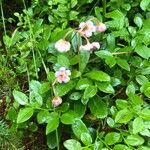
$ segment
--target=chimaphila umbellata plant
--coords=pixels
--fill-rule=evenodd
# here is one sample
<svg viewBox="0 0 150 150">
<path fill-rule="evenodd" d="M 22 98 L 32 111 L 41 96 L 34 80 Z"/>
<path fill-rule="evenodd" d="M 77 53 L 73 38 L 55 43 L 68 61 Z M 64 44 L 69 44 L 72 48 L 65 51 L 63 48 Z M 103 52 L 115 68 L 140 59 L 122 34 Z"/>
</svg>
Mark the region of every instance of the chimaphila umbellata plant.
<svg viewBox="0 0 150 150">
<path fill-rule="evenodd" d="M 41 54 L 46 53 L 47 58 L 42 61 L 46 75 L 46 80 L 44 77 L 40 80 L 30 80 L 31 76 L 32 62 L 30 69 L 27 67 L 29 89 L 25 94 L 14 89 L 13 94 L 15 101 L 14 107 L 19 110 L 19 114 L 14 116 L 13 120 L 19 127 L 32 128 L 32 132 L 36 132 L 39 124 L 46 126 L 47 145 L 51 149 L 64 147 L 69 150 L 76 149 L 101 149 L 111 149 L 115 150 L 124 149 L 135 149 L 142 150 L 149 149 L 149 111 L 149 86 L 149 59 L 150 55 L 149 50 L 149 46 L 150 42 L 148 37 L 149 33 L 149 4 L 144 0 L 140 1 L 138 0 L 127 3 L 127 1 L 111 1 L 107 3 L 103 0 L 103 16 L 99 15 L 102 13 L 101 7 L 95 7 L 95 14 L 99 20 L 90 16 L 83 22 L 81 22 L 78 29 L 60 30 L 62 33 L 52 31 L 48 52 L 44 49 L 47 49 L 45 39 L 39 41 L 35 39 L 41 36 L 45 37 L 41 30 L 36 29 L 44 29 L 37 26 L 42 23 L 41 19 L 37 21 L 37 25 L 34 26 L 33 36 L 27 47 L 35 46 L 36 50 L 40 50 Z M 24 48 L 19 42 L 19 45 L 24 57 L 28 54 L 23 53 Z M 26 67 L 22 67 L 19 71 L 24 71 Z M 101 22 L 105 18 L 105 25 Z M 25 66 L 20 59 L 19 62 Z M 33 16 L 30 10 L 29 15 Z M 37 64 L 39 67 L 39 63 L 36 58 Z M 27 35 L 22 34 L 27 38 Z M 35 31 L 41 32 L 39 34 Z M 40 69 L 43 71 L 42 66 Z"/>
</svg>

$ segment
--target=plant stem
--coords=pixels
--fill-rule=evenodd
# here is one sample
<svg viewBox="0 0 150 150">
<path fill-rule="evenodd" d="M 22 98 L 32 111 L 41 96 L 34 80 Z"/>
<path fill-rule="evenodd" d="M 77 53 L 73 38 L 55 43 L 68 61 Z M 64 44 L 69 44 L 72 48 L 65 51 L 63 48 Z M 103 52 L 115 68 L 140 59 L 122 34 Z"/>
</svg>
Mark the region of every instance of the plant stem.
<svg viewBox="0 0 150 150">
<path fill-rule="evenodd" d="M 27 10 L 26 5 L 24 0 L 23 1 L 24 7 L 26 11 L 26 15 L 29 27 L 30 35 L 31 49 L 33 57 L 34 64 L 36 75 L 37 80 L 38 78 L 38 71 L 36 62 L 35 53 L 33 45 L 33 33 L 31 24 L 30 19 L 27 13 Z"/>
<path fill-rule="evenodd" d="M 103 10 L 103 22 L 105 22 L 106 10 L 106 0 L 102 0 Z"/>
<path fill-rule="evenodd" d="M 118 55 L 125 54 L 129 54 L 131 52 L 115 52 L 111 54 L 114 55 Z"/>
<path fill-rule="evenodd" d="M 58 134 L 58 130 L 56 128 L 56 136 L 57 146 L 57 150 L 60 150 L 59 145 L 59 139 Z"/>
<path fill-rule="evenodd" d="M 1 3 L 1 9 L 2 19 L 3 23 L 4 33 L 6 36 L 6 28 L 4 15 L 3 11 L 2 2 Z"/>
<path fill-rule="evenodd" d="M 39 50 L 38 51 L 39 55 L 42 61 L 43 66 L 46 73 L 48 76 L 48 71 L 45 63 L 43 59 Z"/>
</svg>

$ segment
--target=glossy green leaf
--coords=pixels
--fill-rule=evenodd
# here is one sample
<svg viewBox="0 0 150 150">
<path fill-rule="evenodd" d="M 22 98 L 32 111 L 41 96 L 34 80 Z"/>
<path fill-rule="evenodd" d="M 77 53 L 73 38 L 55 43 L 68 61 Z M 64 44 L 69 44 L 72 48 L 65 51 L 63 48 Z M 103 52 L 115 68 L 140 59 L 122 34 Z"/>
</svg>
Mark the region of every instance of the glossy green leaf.
<svg viewBox="0 0 150 150">
<path fill-rule="evenodd" d="M 131 111 L 130 111 L 126 108 L 122 110 L 121 110 L 118 112 L 117 113 L 115 118 L 115 122 L 118 123 L 126 123 L 130 121 L 133 117 L 133 115 Z"/>
<path fill-rule="evenodd" d="M 75 82 L 71 81 L 65 84 L 60 84 L 56 86 L 56 92 L 58 96 L 62 96 L 66 94 L 72 89 L 74 88 L 75 84 Z"/>
<path fill-rule="evenodd" d="M 120 134 L 116 132 L 112 132 L 108 133 L 105 137 L 105 141 L 108 145 L 112 145 L 118 142 L 120 138 Z"/>
<path fill-rule="evenodd" d="M 138 105 L 143 105 L 143 101 L 141 97 L 135 94 L 130 94 L 129 96 L 129 100 L 131 100 L 134 106 L 135 104 L 135 106 Z"/>
<path fill-rule="evenodd" d="M 110 81 L 110 76 L 106 73 L 102 71 L 98 71 L 94 70 L 96 71 L 92 71 L 90 72 L 85 74 L 85 76 L 86 76 L 91 79 L 98 81 Z"/>
<path fill-rule="evenodd" d="M 150 120 L 150 114 L 149 116 L 150 112 L 150 109 L 146 109 L 146 108 L 142 110 L 139 115 L 141 115 L 139 116 L 145 120 Z"/>
<path fill-rule="evenodd" d="M 86 87 L 86 88 L 84 92 L 84 96 L 83 94 L 84 99 L 88 99 L 94 96 L 97 92 L 97 88 L 94 86 L 90 86 Z"/>
<path fill-rule="evenodd" d="M 150 4 L 150 0 L 142 0 L 140 4 L 141 9 L 145 11 L 146 10 L 148 5 Z"/>
<path fill-rule="evenodd" d="M 105 83 L 101 82 L 102 83 L 98 82 L 96 84 L 99 90 L 105 93 L 110 93 L 111 94 L 115 92 L 114 89 L 109 83 Z"/>
<path fill-rule="evenodd" d="M 56 136 L 56 132 L 55 131 L 50 133 L 46 136 L 47 140 L 47 144 L 48 148 L 53 149 L 56 147 L 57 147 L 57 141 Z"/>
<path fill-rule="evenodd" d="M 107 115 L 108 114 L 107 105 L 103 100 L 100 99 L 102 98 L 96 97 L 92 98 L 89 102 L 89 107 L 92 114 L 98 118 L 105 118 Z"/>
<path fill-rule="evenodd" d="M 134 18 L 134 22 L 140 29 L 142 26 L 143 22 L 141 17 L 137 16 L 135 16 Z"/>
<path fill-rule="evenodd" d="M 114 146 L 113 150 L 122 150 L 120 149 L 125 150 L 129 150 L 129 149 L 126 145 L 120 144 L 118 144 Z"/>
<path fill-rule="evenodd" d="M 72 125 L 72 128 L 73 132 L 78 139 L 80 139 L 83 132 L 84 133 L 88 133 L 89 132 L 86 126 L 83 122 L 83 121 L 79 119 L 75 119 L 75 121 Z"/>
<path fill-rule="evenodd" d="M 90 145 L 92 142 L 92 138 L 90 134 L 86 132 L 84 133 L 82 133 L 81 136 L 81 141 L 86 145 Z"/>
<path fill-rule="evenodd" d="M 68 139 L 70 140 L 67 140 L 63 143 L 64 147 L 68 150 L 81 150 L 81 144 L 77 141 L 73 139 Z"/>
<path fill-rule="evenodd" d="M 122 68 L 128 71 L 130 71 L 130 66 L 126 60 L 125 59 L 117 58 L 117 64 Z"/>
<path fill-rule="evenodd" d="M 92 83 L 89 79 L 85 78 L 83 78 L 79 80 L 76 86 L 77 91 L 78 90 L 82 90 L 88 87 L 88 86 L 92 85 Z"/>
<path fill-rule="evenodd" d="M 28 97 L 23 93 L 19 91 L 14 90 L 13 93 L 14 98 L 16 102 L 18 102 L 20 105 L 24 105 L 28 104 Z"/>
<path fill-rule="evenodd" d="M 148 46 L 142 45 L 141 46 L 137 46 L 135 49 L 135 52 L 140 56 L 146 59 L 149 59 L 150 57 L 150 48 L 146 47 Z"/>
<path fill-rule="evenodd" d="M 131 135 L 127 136 L 127 138 L 125 140 L 126 143 L 132 146 L 138 146 L 143 144 L 144 142 L 144 140 L 141 136 L 137 135 Z"/>
<path fill-rule="evenodd" d="M 79 71 L 82 72 L 83 72 L 88 62 L 90 57 L 90 53 L 88 52 L 80 52 L 79 65 Z"/>
<path fill-rule="evenodd" d="M 61 118 L 61 122 L 64 124 L 68 124 L 67 125 L 75 123 L 75 119 L 77 118 L 77 113 L 71 110 L 68 111 L 63 114 L 62 114 Z"/>
<path fill-rule="evenodd" d="M 46 135 L 57 129 L 59 124 L 59 117 L 58 113 L 54 112 L 50 113 L 48 121 L 46 128 Z"/>
<path fill-rule="evenodd" d="M 143 75 L 139 75 L 137 76 L 136 77 L 136 81 L 141 85 L 142 85 L 147 82 L 148 82 L 148 79 Z"/>
<path fill-rule="evenodd" d="M 70 63 L 68 57 L 65 55 L 61 54 L 57 56 L 57 63 L 61 66 L 68 68 L 70 65 Z"/>
<path fill-rule="evenodd" d="M 48 121 L 50 114 L 47 110 L 41 110 L 37 115 L 37 120 L 39 124 L 46 123 Z"/>
<path fill-rule="evenodd" d="M 17 121 L 17 123 L 22 123 L 28 120 L 32 117 L 34 111 L 33 108 L 23 108 L 25 109 L 21 109 L 18 114 Z"/>
<path fill-rule="evenodd" d="M 144 126 L 143 119 L 139 117 L 138 117 L 134 119 L 133 124 L 133 134 L 136 134 L 142 131 L 143 129 L 144 131 Z"/>
<path fill-rule="evenodd" d="M 140 91 L 144 93 L 146 97 L 147 96 L 149 99 L 150 97 L 150 82 L 145 82 L 147 83 L 144 83 L 140 89 Z"/>
</svg>

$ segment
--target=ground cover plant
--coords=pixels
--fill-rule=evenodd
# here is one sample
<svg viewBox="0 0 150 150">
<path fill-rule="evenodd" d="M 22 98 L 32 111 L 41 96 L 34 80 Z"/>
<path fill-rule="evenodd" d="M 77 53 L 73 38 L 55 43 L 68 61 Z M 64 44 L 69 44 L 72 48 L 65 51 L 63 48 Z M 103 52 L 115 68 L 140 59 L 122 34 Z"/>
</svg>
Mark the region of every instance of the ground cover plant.
<svg viewBox="0 0 150 150">
<path fill-rule="evenodd" d="M 18 0 L 14 6 L 7 6 L 6 1 L 0 1 L 1 7 L 1 14 L 0 25 L 1 29 L 0 56 L 0 85 L 1 83 L 0 97 L 1 101 L 0 106 L 1 121 L 0 130 L 0 139 L 5 142 L 0 142 L 1 149 L 37 149 L 41 150 L 54 149 L 61 150 L 65 149 L 70 150 L 118 150 L 122 149 L 129 150 L 149 150 L 150 146 L 150 105 L 149 101 L 150 95 L 150 13 L 150 0 L 136 0 L 132 1 L 124 0 L 63 0 L 36 0 L 30 1 Z M 21 7 L 19 9 L 10 11 L 13 15 L 6 12 L 7 8 L 12 8 L 17 5 Z"/>
</svg>

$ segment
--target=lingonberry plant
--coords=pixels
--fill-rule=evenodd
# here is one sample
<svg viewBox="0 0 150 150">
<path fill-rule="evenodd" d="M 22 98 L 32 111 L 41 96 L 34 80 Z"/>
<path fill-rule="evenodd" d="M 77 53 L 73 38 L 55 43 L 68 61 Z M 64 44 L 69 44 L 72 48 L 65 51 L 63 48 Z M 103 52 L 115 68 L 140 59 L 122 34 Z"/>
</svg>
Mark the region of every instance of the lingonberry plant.
<svg viewBox="0 0 150 150">
<path fill-rule="evenodd" d="M 24 1 L 24 10 L 22 14 L 16 13 L 14 15 L 18 18 L 17 27 L 11 36 L 5 29 L 5 34 L 3 38 L 4 52 L 1 60 L 1 66 L 8 61 L 11 64 L 3 67 L 3 75 L 5 72 L 4 67 L 8 68 L 9 72 L 9 76 L 12 75 L 13 82 L 9 82 L 9 95 L 7 95 L 7 114 L 6 119 L 11 121 L 12 129 L 23 134 L 30 133 L 31 141 L 36 141 L 38 137 L 34 139 L 33 137 L 37 135 L 44 135 L 42 139 L 48 147 L 40 149 L 47 149 L 87 150 L 118 150 L 122 149 L 129 150 L 149 150 L 150 144 L 150 106 L 149 102 L 150 94 L 150 60 L 150 0 L 137 0 L 133 1 L 123 0 L 98 1 L 90 0 L 84 1 L 70 0 L 49 0 L 47 1 L 33 1 L 32 7 L 27 8 Z"/>
</svg>

